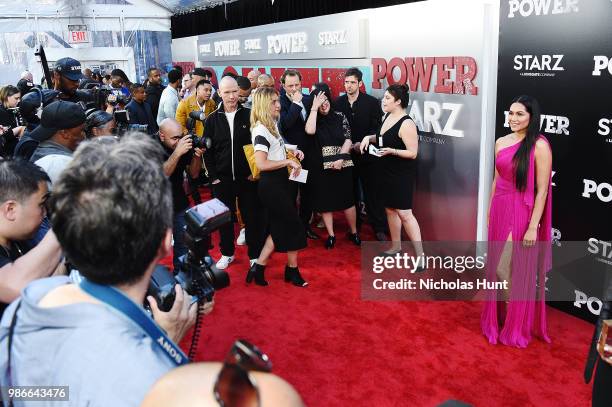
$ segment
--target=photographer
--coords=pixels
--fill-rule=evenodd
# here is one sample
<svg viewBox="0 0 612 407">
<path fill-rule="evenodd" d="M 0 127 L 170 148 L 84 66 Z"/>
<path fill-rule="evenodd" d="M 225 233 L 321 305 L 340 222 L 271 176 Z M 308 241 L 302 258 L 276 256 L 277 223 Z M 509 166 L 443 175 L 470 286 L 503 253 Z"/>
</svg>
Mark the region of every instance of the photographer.
<svg viewBox="0 0 612 407">
<path fill-rule="evenodd" d="M 202 167 L 202 149 L 198 148 L 194 148 L 190 135 L 183 135 L 181 126 L 175 119 L 165 119 L 160 126 L 159 136 L 165 152 L 164 173 L 169 177 L 172 189 L 173 209 L 173 233 L 174 243 L 173 260 L 174 270 L 178 269 L 179 261 L 179 257 L 187 253 L 187 248 L 185 244 L 183 231 L 185 228 L 185 211 L 190 206 L 183 187 L 184 172 L 187 171 L 188 175 L 193 178 L 197 178 Z"/>
<path fill-rule="evenodd" d="M 59 99 L 76 103 L 83 99 L 84 94 L 77 93 L 77 89 L 79 88 L 80 81 L 83 77 L 81 70 L 81 63 L 73 58 L 62 58 L 56 62 L 53 71 L 53 89 L 59 92 L 55 100 Z"/>
<path fill-rule="evenodd" d="M 68 277 L 54 277 L 33 282 L 23 290 L 22 297 L 7 308 L 0 329 L 0 386 L 42 386 L 51 383 L 69 386 L 69 404 L 76 406 L 138 406 L 154 382 L 171 369 L 187 360 L 176 344 L 195 321 L 197 307 L 177 284 L 174 305 L 168 313 L 160 312 L 155 304 L 150 304 L 157 326 L 142 308 L 150 278 L 157 263 L 169 253 L 171 238 L 171 207 L 170 184 L 162 169 L 162 150 L 154 141 L 142 136 L 128 135 L 118 141 L 107 139 L 103 142 L 86 142 L 78 149 L 72 162 L 56 184 L 50 204 L 51 220 L 58 239 L 67 257 L 85 279 L 78 285 L 70 283 Z"/>
<path fill-rule="evenodd" d="M 85 127 L 86 138 L 89 139 L 102 136 L 112 136 L 115 134 L 116 124 L 113 115 L 105 111 L 96 110 L 89 113 L 86 120 Z"/>
<path fill-rule="evenodd" d="M 151 107 L 146 101 L 146 93 L 142 84 L 133 84 L 131 87 L 132 100 L 124 107 L 129 113 L 129 124 L 147 125 L 147 133 L 150 135 L 156 134 L 159 129 L 156 121 L 152 113 Z"/>
<path fill-rule="evenodd" d="M 48 193 L 47 186 L 48 176 L 38 167 L 32 163 L 19 159 L 0 159 L 0 316 L 4 310 L 7 304 L 18 298 L 20 292 L 27 284 L 36 279 L 50 275 L 60 262 L 61 249 L 53 232 L 47 233 L 44 239 L 34 248 L 29 240 L 37 231 L 46 212 L 44 206 Z"/>
<path fill-rule="evenodd" d="M 187 134 L 188 130 L 187 126 L 189 119 L 189 114 L 192 112 L 203 112 L 207 118 L 216 108 L 215 102 L 211 99 L 212 91 L 212 85 L 209 81 L 204 79 L 199 81 L 196 86 L 196 93 L 180 102 L 176 111 L 176 119 L 182 126 L 184 134 Z M 202 137 L 204 133 L 204 123 L 199 120 L 195 120 L 195 135 Z"/>
<path fill-rule="evenodd" d="M 29 159 L 43 169 L 49 177 L 52 184 L 56 182 L 62 172 L 71 161 L 74 152 L 85 137 L 84 129 L 86 118 L 85 113 L 78 104 L 65 101 L 56 101 L 46 106 L 43 110 L 40 125 L 29 136 L 40 143 Z"/>
<path fill-rule="evenodd" d="M 8 84 L 0 89 L 0 126 L 3 126 L 4 130 L 0 130 L 0 156 L 5 157 L 12 156 L 14 150 L 19 138 L 23 133 L 25 127 L 20 125 L 17 118 L 18 109 L 17 107 L 21 98 L 21 94 L 18 88 Z"/>
</svg>

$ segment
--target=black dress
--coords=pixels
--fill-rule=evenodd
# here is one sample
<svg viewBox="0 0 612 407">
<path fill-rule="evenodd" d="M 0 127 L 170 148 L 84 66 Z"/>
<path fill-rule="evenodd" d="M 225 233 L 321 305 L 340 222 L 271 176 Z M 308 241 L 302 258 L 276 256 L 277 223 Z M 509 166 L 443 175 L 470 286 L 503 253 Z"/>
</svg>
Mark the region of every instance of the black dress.
<svg viewBox="0 0 612 407">
<path fill-rule="evenodd" d="M 416 159 L 407 159 L 399 157 L 395 155 L 387 155 L 379 158 L 380 162 L 379 168 L 381 179 L 381 188 L 384 207 L 403 210 L 412 209 L 413 193 L 414 183 L 416 168 Z M 402 124 L 405 120 L 412 120 L 406 115 L 398 120 L 394 125 L 381 135 L 379 130 L 377 134 L 377 142 L 382 135 L 382 147 L 386 147 L 398 150 L 406 150 L 405 145 L 399 135 L 399 131 Z M 388 118 L 388 116 L 384 119 L 383 124 Z"/>
<path fill-rule="evenodd" d="M 275 252 L 284 252 L 300 250 L 307 246 L 304 227 L 301 221 L 290 188 L 287 167 L 271 171 L 261 171 L 258 186 L 259 197 L 266 211 L 267 227 L 275 246 Z M 254 150 L 267 152 L 269 161 L 278 161 L 286 159 L 285 147 L 282 137 L 275 137 L 262 124 L 257 124 L 252 130 L 252 134 Z"/>
<path fill-rule="evenodd" d="M 327 115 L 318 114 L 316 130 L 317 145 L 315 155 L 315 163 L 309 171 L 309 177 L 313 183 L 315 192 L 314 201 L 314 209 L 318 212 L 330 212 L 344 210 L 354 206 L 352 165 L 350 154 L 340 154 L 340 149 L 346 140 L 351 138 L 351 134 L 349 122 L 343 113 L 331 110 Z M 339 170 L 329 168 L 331 163 L 341 158 L 345 160 L 343 168 Z"/>
</svg>

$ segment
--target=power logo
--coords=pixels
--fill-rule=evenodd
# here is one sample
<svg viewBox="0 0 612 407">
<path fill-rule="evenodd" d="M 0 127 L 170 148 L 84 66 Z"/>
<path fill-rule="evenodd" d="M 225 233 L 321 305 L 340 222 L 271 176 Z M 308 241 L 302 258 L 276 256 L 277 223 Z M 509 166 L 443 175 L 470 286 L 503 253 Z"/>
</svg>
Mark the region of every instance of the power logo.
<svg viewBox="0 0 612 407">
<path fill-rule="evenodd" d="M 603 306 L 602 301 L 595 297 L 589 297 L 583 292 L 574 289 L 575 293 L 575 299 L 574 306 L 581 309 L 583 305 L 586 305 L 588 309 L 591 313 L 595 315 L 599 315 L 602 307 Z"/>
<path fill-rule="evenodd" d="M 589 199 L 594 192 L 598 199 L 603 202 L 607 203 L 612 201 L 612 185 L 608 183 L 603 183 L 599 184 L 592 180 L 587 179 L 583 179 L 584 187 L 583 191 L 582 196 Z"/>
<path fill-rule="evenodd" d="M 592 76 L 601 76 L 601 72 L 606 69 L 610 73 L 608 74 L 612 75 L 612 58 L 608 58 L 607 56 L 598 55 L 600 56 L 594 56 L 594 69 L 592 73 Z"/>
<path fill-rule="evenodd" d="M 518 14 L 523 17 L 528 17 L 534 15 L 539 16 L 553 14 L 565 14 L 579 11 L 579 0 L 509 0 L 509 9 L 508 18 L 514 18 Z"/>
<path fill-rule="evenodd" d="M 541 117 L 540 129 L 544 132 L 550 134 L 559 134 L 570 135 L 569 129 L 570 123 L 569 118 L 564 116 L 548 115 L 542 114 Z M 509 111 L 504 111 L 505 122 L 504 123 L 504 127 L 509 127 L 508 119 Z"/>
</svg>

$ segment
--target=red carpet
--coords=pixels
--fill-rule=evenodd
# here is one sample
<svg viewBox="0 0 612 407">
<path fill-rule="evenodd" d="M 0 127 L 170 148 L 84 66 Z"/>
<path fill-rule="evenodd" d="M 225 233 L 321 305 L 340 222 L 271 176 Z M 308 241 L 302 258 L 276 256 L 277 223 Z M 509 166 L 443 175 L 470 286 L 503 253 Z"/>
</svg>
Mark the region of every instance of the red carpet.
<svg viewBox="0 0 612 407">
<path fill-rule="evenodd" d="M 300 253 L 300 270 L 310 285 L 306 288 L 293 287 L 282 280 L 286 255 L 275 254 L 266 271 L 269 287 L 247 286 L 244 280 L 248 266 L 245 246 L 237 247 L 236 260 L 228 269 L 232 285 L 216 294 L 216 308 L 205 320 L 197 361 L 221 361 L 236 338 L 244 338 L 257 345 L 269 355 L 274 365 L 273 372 L 292 382 L 308 406 L 435 406 L 448 399 L 458 399 L 478 407 L 513 406 L 590 406 L 591 386 L 583 383 L 582 374 L 586 355 L 593 329 L 592 325 L 548 307 L 549 334 L 554 342 L 550 345 L 535 339 L 526 350 L 489 345 L 481 334 L 479 323 L 481 304 L 465 302 L 366 302 L 360 300 L 360 251 L 343 237 L 346 229 L 342 216 L 337 216 L 337 247 L 330 251 L 324 250 L 322 241 L 309 241 L 309 247 Z M 217 246 L 211 253 L 216 260 L 219 255 Z M 183 344 L 187 349 L 191 339 L 187 338 Z"/>
</svg>

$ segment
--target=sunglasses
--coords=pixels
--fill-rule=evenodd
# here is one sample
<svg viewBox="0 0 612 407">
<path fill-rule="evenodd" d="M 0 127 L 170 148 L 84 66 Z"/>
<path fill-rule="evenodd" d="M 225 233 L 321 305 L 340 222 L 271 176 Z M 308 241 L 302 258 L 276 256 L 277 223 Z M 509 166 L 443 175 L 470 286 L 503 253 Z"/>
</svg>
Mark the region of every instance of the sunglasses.
<svg viewBox="0 0 612 407">
<path fill-rule="evenodd" d="M 244 340 L 237 340 L 232 347 L 225 360 L 222 368 L 217 377 L 214 387 L 214 394 L 215 398 L 221 407 L 260 407 L 260 402 L 259 391 L 255 382 L 250 376 L 248 372 L 253 371 L 270 372 L 272 368 L 272 364 L 267 355 L 263 353 L 255 346 Z"/>
</svg>

